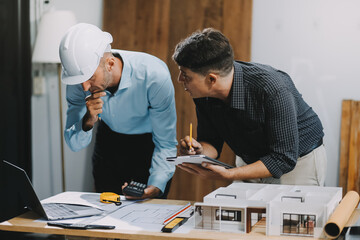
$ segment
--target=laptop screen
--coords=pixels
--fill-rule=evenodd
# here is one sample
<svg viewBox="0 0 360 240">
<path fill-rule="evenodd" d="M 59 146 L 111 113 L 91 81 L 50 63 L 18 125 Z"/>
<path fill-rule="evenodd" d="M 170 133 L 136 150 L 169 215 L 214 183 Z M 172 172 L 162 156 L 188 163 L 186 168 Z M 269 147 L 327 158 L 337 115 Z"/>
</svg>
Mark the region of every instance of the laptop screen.
<svg viewBox="0 0 360 240">
<path fill-rule="evenodd" d="M 8 183 L 9 184 L 15 188 L 18 189 L 18 193 L 23 201 L 26 207 L 31 210 L 35 212 L 41 216 L 46 218 L 46 215 L 42 206 L 35 192 L 28 176 L 24 170 L 17 166 L 4 160 L 3 161 L 3 166 L 5 171 L 7 175 L 7 179 Z"/>
</svg>

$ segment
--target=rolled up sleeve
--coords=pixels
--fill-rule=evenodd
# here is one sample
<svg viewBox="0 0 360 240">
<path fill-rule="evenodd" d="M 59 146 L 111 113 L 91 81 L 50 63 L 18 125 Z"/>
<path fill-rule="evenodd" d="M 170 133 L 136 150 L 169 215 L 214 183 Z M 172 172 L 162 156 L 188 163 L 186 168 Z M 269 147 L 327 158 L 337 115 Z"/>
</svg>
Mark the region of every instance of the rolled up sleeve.
<svg viewBox="0 0 360 240">
<path fill-rule="evenodd" d="M 269 151 L 270 153 L 260 159 L 275 178 L 279 178 L 284 174 L 289 172 L 294 169 L 298 157 L 299 141 L 297 118 L 297 113 L 294 99 L 291 93 L 286 88 L 282 88 L 266 102 L 266 124 L 268 133 Z"/>
</svg>

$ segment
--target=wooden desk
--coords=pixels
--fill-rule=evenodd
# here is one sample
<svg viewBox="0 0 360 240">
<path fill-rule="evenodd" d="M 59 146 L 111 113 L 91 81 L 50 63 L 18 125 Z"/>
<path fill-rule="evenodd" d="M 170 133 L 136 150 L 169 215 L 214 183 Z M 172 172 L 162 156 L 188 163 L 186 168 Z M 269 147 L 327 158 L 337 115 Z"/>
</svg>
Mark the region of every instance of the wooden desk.
<svg viewBox="0 0 360 240">
<path fill-rule="evenodd" d="M 254 226 L 253 230 L 250 234 L 230 233 L 212 231 L 200 230 L 195 229 L 186 234 L 180 233 L 167 233 L 143 231 L 128 231 L 113 229 L 115 230 L 80 230 L 56 228 L 51 228 L 47 227 L 46 223 L 34 221 L 40 217 L 32 212 L 28 212 L 24 214 L 4 222 L 0 223 L 0 230 L 19 232 L 26 232 L 72 236 L 79 236 L 91 238 L 126 239 L 139 239 L 154 240 L 177 239 L 216 239 L 220 240 L 233 239 L 248 239 L 252 240 L 273 239 L 298 239 L 299 240 L 312 239 L 316 238 L 302 237 L 280 236 L 266 236 L 265 231 L 265 226 Z M 188 201 L 152 199 L 148 201 L 148 203 L 177 204 L 182 205 L 188 202 Z M 360 212 L 356 212 L 356 219 Z"/>
</svg>

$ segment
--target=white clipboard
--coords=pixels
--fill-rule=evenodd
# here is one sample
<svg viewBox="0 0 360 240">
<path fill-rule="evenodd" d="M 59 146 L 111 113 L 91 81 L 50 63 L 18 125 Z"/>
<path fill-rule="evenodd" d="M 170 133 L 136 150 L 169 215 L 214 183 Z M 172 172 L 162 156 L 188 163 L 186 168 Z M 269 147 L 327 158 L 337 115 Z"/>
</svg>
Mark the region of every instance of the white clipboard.
<svg viewBox="0 0 360 240">
<path fill-rule="evenodd" d="M 184 163 L 187 163 L 200 164 L 203 162 L 210 162 L 208 163 L 219 165 L 224 167 L 228 169 L 231 168 L 235 168 L 232 166 L 222 162 L 215 159 L 213 159 L 205 155 L 184 155 L 186 156 L 171 157 L 167 157 L 166 159 L 168 162 L 173 164 L 176 165 Z"/>
</svg>

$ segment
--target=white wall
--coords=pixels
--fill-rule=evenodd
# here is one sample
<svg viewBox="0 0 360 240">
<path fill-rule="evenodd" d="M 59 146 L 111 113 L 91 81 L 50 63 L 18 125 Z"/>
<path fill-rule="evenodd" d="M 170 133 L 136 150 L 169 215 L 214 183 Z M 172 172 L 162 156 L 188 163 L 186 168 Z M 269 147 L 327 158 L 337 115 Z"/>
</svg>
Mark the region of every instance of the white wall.
<svg viewBox="0 0 360 240">
<path fill-rule="evenodd" d="M 45 78 L 45 93 L 39 96 L 32 95 L 32 131 L 33 183 L 35 189 L 41 199 L 45 198 L 63 191 L 62 180 L 60 142 L 59 96 L 58 77 L 56 64 L 44 64 L 46 65 L 33 64 L 34 74 L 38 69 L 42 69 L 42 74 Z M 37 23 L 41 13 L 53 7 L 57 10 L 70 10 L 74 12 L 78 22 L 86 22 L 102 27 L 102 14 L 103 4 L 102 0 L 50 0 L 50 4 L 43 4 L 43 0 L 31 0 L 31 41 L 33 46 L 35 40 Z M 64 141 L 65 175 L 65 190 L 70 191 L 93 191 L 93 183 L 91 161 L 93 141 L 88 148 L 76 153 L 72 152 Z M 62 90 L 63 122 L 65 125 L 67 107 L 65 97 L 65 87 L 62 83 Z"/>
<path fill-rule="evenodd" d="M 74 12 L 76 17 L 77 17 L 78 22 L 83 22 L 93 24 L 101 28 L 102 28 L 103 1 L 104 0 L 50 0 L 50 4 L 56 8 L 58 10 L 70 10 Z"/>
<path fill-rule="evenodd" d="M 325 135 L 324 141 L 328 158 L 326 186 L 337 186 L 339 177 L 339 160 L 341 113 L 341 104 L 343 99 L 360 100 L 360 69 L 359 65 L 360 51 L 360 1 L 354 0 L 341 1 L 337 0 L 254 0 L 253 10 L 252 61 L 268 64 L 289 73 L 305 100 L 318 114 L 323 124 Z"/>
</svg>

